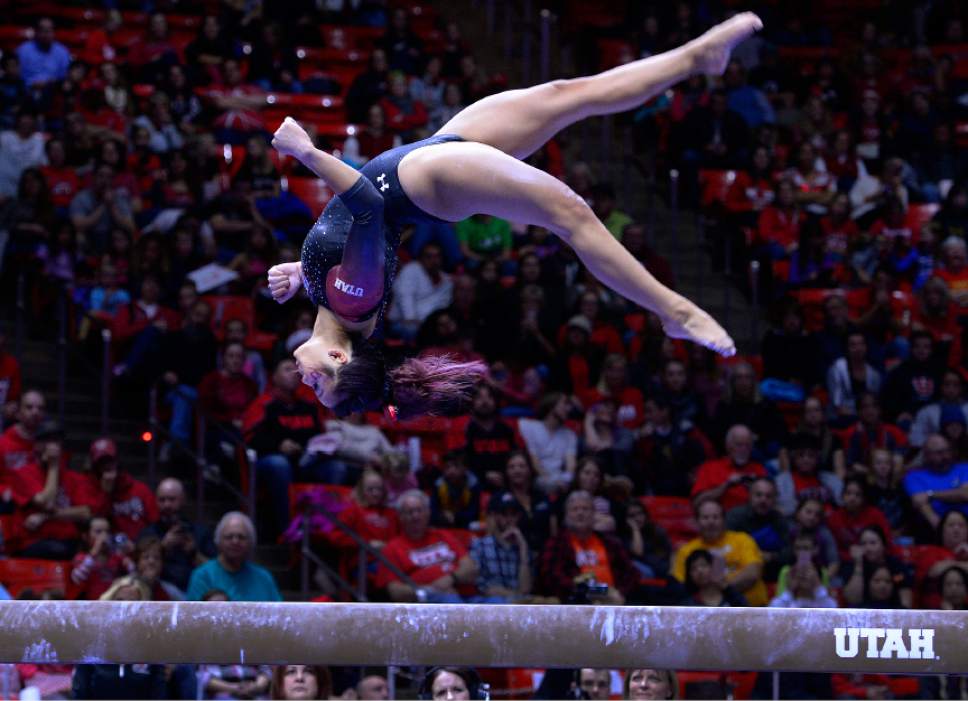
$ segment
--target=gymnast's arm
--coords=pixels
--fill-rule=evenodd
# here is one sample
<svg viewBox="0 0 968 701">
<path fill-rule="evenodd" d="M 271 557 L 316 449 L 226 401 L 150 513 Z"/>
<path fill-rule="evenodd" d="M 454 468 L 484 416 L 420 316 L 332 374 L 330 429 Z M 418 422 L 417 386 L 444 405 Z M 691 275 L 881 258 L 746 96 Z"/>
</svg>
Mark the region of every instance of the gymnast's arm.
<svg viewBox="0 0 968 701">
<path fill-rule="evenodd" d="M 323 151 L 316 149 L 306 131 L 291 117 L 287 117 L 274 134 L 272 145 L 280 154 L 293 156 L 322 179 L 333 192 L 339 195 L 348 191 L 356 182 L 360 175 L 355 169 Z"/>
</svg>

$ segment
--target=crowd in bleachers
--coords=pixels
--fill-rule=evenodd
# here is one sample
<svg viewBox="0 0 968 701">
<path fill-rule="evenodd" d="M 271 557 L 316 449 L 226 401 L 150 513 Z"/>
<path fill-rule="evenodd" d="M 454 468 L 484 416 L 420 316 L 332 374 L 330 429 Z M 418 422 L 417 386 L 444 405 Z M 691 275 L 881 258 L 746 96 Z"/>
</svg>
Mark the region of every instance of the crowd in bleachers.
<svg viewBox="0 0 968 701">
<path fill-rule="evenodd" d="M 367 597 L 393 601 L 968 609 L 968 402 L 964 353 L 968 298 L 968 42 L 958 2 L 814 2 L 811 9 L 756 2 L 767 30 L 738 48 L 722 79 L 695 77 L 668 90 L 623 122 L 659 170 L 678 168 L 682 205 L 700 210 L 714 266 L 761 301 L 771 328 L 740 357 L 724 361 L 704 349 L 664 337 L 657 321 L 592 279 L 568 247 L 544 230 L 480 215 L 454 225 L 424 224 L 407 231 L 386 324 L 387 351 L 398 357 L 440 352 L 490 365 L 464 416 L 396 421 L 390 413 L 334 417 L 300 381 L 291 352 L 310 337 L 316 312 L 305 298 L 278 308 L 265 287 L 268 267 L 298 258 L 302 239 L 332 194 L 303 167 L 269 148 L 269 136 L 287 114 L 297 117 L 319 145 L 358 167 L 388 148 L 430 135 L 468 103 L 505 87 L 507 73 L 485 73 L 459 25 L 428 3 L 205 1 L 194 6 L 163 0 L 151 3 L 24 3 L 5 17 L 0 38 L 0 300 L 24 290 L 32 334 L 48 338 L 60 294 L 69 300 L 71 340 L 91 354 L 109 329 L 114 387 L 125 412 L 156 415 L 162 482 L 150 486 L 131 475 L 111 436 L 69 460 L 62 427 L 47 420 L 54 398 L 31 389 L 0 334 L 0 505 L 4 552 L 0 581 L 15 598 L 277 600 L 296 585 L 253 562 L 255 545 L 309 541 L 332 570 L 355 582 L 363 540 L 369 545 Z M 386 697 L 382 674 L 318 668 L 95 666 L 20 665 L 1 670 L 8 684 L 37 687 L 44 697 L 231 698 Z M 725 16 L 736 2 L 645 4 L 562 2 L 556 3 L 562 37 L 588 72 L 671 49 Z M 531 159 L 587 199 L 608 230 L 664 283 L 676 285 L 673 268 L 651 245 L 640 202 L 620 201 L 596 164 L 571 159 L 567 132 Z M 790 674 L 780 680 L 787 698 L 968 697 L 956 678 Z M 228 512 L 214 529 L 185 516 L 185 482 L 197 479 L 222 497 L 254 492 L 256 513 Z M 683 693 L 709 686 L 768 696 L 769 675 L 679 675 Z M 311 594 L 322 602 L 349 597 L 322 569 Z M 516 670 L 488 676 L 495 688 L 530 687 L 530 671 Z M 574 678 L 587 697 L 604 699 L 596 674 Z"/>
</svg>

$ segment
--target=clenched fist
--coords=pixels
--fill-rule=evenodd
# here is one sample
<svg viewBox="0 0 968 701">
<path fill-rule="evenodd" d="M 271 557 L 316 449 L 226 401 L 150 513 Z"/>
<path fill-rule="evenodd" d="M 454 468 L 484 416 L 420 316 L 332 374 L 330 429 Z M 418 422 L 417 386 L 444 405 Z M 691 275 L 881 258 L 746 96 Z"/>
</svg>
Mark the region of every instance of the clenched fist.
<svg viewBox="0 0 968 701">
<path fill-rule="evenodd" d="M 268 285 L 274 300 L 281 304 L 292 298 L 298 291 L 302 285 L 301 270 L 301 262 L 296 261 L 273 266 L 268 272 Z"/>
<path fill-rule="evenodd" d="M 297 158 L 314 148 L 312 141 L 304 129 L 292 117 L 286 117 L 273 136 L 272 145 L 280 154 L 292 156 Z"/>
</svg>

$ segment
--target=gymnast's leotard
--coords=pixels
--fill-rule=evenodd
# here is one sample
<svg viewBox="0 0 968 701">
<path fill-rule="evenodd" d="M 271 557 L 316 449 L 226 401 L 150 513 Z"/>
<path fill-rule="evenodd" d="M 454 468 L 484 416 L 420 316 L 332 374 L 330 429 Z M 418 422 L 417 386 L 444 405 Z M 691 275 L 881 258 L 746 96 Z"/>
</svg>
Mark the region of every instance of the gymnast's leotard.
<svg viewBox="0 0 968 701">
<path fill-rule="evenodd" d="M 440 220 L 418 208 L 405 193 L 400 183 L 397 170 L 401 159 L 412 151 L 429 145 L 464 140 L 456 135 L 439 135 L 387 151 L 365 164 L 361 170 L 362 175 L 350 189 L 331 200 L 305 239 L 301 254 L 304 285 L 313 303 L 331 309 L 332 296 L 341 295 L 341 309 L 373 297 L 367 291 L 378 287 L 382 274 L 383 294 L 368 308 L 355 315 L 352 320 L 364 321 L 376 314 L 382 315 L 391 291 L 396 271 L 396 253 L 402 230 L 406 224 Z"/>
</svg>

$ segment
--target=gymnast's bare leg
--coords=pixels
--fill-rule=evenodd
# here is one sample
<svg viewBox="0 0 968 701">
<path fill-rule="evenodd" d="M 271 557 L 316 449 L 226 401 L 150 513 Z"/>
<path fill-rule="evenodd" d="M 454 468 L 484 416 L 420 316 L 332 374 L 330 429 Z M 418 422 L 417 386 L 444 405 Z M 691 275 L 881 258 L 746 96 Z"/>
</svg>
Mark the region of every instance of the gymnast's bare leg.
<svg viewBox="0 0 968 701">
<path fill-rule="evenodd" d="M 593 274 L 623 296 L 661 316 L 668 334 L 692 340 L 729 356 L 736 351 L 731 337 L 707 314 L 680 295 L 663 286 L 611 236 L 581 199 L 557 180 L 517 160 L 529 156 L 562 129 L 586 117 L 616 113 L 635 108 L 658 93 L 696 73 L 720 74 L 724 71 L 733 47 L 763 26 L 753 13 L 743 13 L 717 26 L 695 40 L 666 53 L 627 64 L 593 76 L 553 82 L 487 97 L 464 110 L 442 127 L 439 133 L 461 135 L 466 143 L 448 143 L 414 151 L 401 161 L 400 176 L 404 189 L 420 208 L 443 219 L 458 220 L 475 213 L 486 213 L 521 222 L 545 226 L 571 245 Z"/>
</svg>

